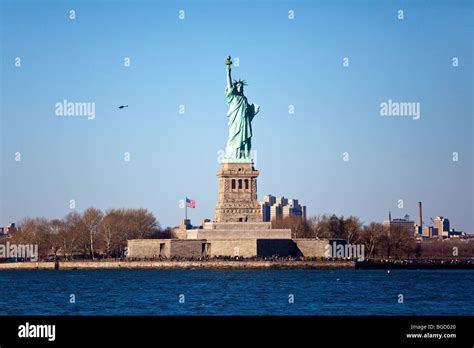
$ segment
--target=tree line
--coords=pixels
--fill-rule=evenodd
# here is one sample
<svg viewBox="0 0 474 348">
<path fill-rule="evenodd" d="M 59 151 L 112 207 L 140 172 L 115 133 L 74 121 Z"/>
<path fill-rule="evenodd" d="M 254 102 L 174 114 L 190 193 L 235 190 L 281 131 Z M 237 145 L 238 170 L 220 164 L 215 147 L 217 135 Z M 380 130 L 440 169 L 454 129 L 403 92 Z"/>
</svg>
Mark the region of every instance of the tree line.
<svg viewBox="0 0 474 348">
<path fill-rule="evenodd" d="M 83 213 L 71 212 L 62 219 L 30 218 L 25 218 L 17 224 L 17 229 L 8 241 L 12 244 L 31 244 L 38 245 L 39 257 L 43 259 L 48 256 L 60 257 L 66 260 L 74 258 L 93 259 L 100 257 L 124 257 L 128 239 L 157 238 L 170 238 L 170 229 L 162 230 L 159 223 L 151 212 L 145 209 L 110 209 L 104 212 L 96 208 L 88 208 Z M 1 242 L 6 243 L 6 239 Z"/>
<path fill-rule="evenodd" d="M 432 239 L 428 241 L 417 242 L 412 232 L 400 226 L 385 227 L 383 224 L 374 222 L 364 225 L 359 218 L 352 216 L 347 217 L 323 214 L 304 220 L 299 217 L 292 216 L 274 220 L 271 225 L 275 228 L 291 228 L 293 238 L 341 239 L 351 244 L 364 244 L 365 258 L 431 258 L 470 257 L 474 256 L 474 242 Z"/>
<path fill-rule="evenodd" d="M 40 259 L 51 257 L 65 259 L 121 258 L 125 256 L 128 239 L 159 238 L 172 238 L 172 228 L 162 229 L 154 215 L 146 209 L 110 209 L 104 212 L 96 208 L 88 208 L 83 213 L 71 212 L 62 219 L 26 218 L 18 222 L 16 231 L 8 238 L 0 238 L 0 243 L 37 245 Z M 323 214 L 304 220 L 298 217 L 286 217 L 272 221 L 272 228 L 291 228 L 293 238 L 341 239 L 351 244 L 364 244 L 365 258 L 411 258 L 415 257 L 428 258 L 460 256 L 461 257 L 474 256 L 474 242 L 432 240 L 421 243 L 417 242 L 412 234 L 400 227 L 385 228 L 383 224 L 374 222 L 364 225 L 359 218 L 352 216 L 347 217 Z M 457 248 L 458 255 L 453 255 L 453 248 Z"/>
</svg>

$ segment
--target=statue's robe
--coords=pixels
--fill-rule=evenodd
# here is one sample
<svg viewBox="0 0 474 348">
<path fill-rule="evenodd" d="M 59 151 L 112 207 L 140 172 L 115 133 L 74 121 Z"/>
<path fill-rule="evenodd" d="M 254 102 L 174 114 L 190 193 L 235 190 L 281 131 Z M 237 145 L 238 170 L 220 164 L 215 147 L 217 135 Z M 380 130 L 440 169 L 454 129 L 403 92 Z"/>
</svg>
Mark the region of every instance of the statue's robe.
<svg viewBox="0 0 474 348">
<path fill-rule="evenodd" d="M 236 88 L 229 88 L 227 85 L 226 90 L 226 96 L 229 109 L 227 113 L 228 121 L 229 136 L 228 138 L 225 157 L 227 160 L 238 159 L 249 159 L 250 157 L 252 130 L 251 122 L 256 114 L 254 104 L 248 104 L 247 99 L 244 95 L 238 95 Z"/>
</svg>

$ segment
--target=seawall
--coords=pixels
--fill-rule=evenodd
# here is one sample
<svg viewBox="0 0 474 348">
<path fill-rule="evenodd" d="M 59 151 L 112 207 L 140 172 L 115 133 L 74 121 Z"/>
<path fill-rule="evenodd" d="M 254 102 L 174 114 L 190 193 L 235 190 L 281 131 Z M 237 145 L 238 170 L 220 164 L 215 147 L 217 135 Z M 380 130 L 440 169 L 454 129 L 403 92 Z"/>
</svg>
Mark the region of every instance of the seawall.
<svg viewBox="0 0 474 348">
<path fill-rule="evenodd" d="M 208 261 L 76 261 L 60 262 L 58 269 L 62 270 L 83 269 L 87 270 L 102 269 L 355 269 L 355 262 L 349 261 L 245 261 L 223 260 L 215 261 L 212 260 Z M 18 262 L 16 263 L 0 263 L 0 270 L 55 270 L 55 262 Z"/>
</svg>

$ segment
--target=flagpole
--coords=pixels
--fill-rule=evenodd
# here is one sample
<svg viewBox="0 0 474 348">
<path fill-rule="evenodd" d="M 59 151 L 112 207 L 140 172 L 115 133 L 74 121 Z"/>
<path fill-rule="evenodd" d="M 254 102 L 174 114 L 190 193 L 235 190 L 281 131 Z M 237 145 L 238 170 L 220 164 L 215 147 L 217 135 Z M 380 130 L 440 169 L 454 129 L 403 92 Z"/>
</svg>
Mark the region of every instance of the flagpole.
<svg viewBox="0 0 474 348">
<path fill-rule="evenodd" d="M 185 197 L 185 220 L 187 220 L 187 197 Z"/>
</svg>

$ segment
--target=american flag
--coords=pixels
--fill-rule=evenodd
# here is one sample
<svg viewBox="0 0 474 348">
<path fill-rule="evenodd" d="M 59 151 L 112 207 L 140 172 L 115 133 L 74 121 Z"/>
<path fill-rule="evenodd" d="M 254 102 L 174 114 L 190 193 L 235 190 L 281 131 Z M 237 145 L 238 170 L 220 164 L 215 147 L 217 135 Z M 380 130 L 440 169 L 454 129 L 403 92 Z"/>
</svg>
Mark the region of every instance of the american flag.
<svg viewBox="0 0 474 348">
<path fill-rule="evenodd" d="M 194 208 L 196 207 L 196 203 L 195 200 L 194 200 L 187 198 L 186 199 L 186 204 L 188 208 Z"/>
</svg>

